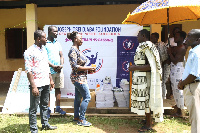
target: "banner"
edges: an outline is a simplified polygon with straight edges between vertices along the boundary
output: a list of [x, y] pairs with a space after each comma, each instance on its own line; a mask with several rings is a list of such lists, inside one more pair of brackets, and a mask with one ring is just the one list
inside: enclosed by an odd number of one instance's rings
[[[62, 97], [67, 97], [74, 96], [74, 90], [75, 88], [70, 79], [71, 69], [69, 62], [68, 53], [70, 48], [73, 44], [71, 40], [67, 39], [67, 33], [77, 31], [82, 34], [83, 44], [79, 48], [86, 56], [88, 60], [86, 65], [89, 66], [92, 64], [96, 64], [96, 73], [92, 74], [88, 74], [88, 84], [90, 89], [95, 89], [98, 82], [101, 87], [106, 76], [111, 77], [111, 81], [114, 87], [118, 85], [120, 80], [123, 78], [129, 79], [128, 65], [130, 61], [133, 63], [133, 58], [137, 45], [138, 47], [137, 36], [138, 32], [143, 28], [142, 26], [134, 25], [133, 24], [129, 25], [119, 24], [121, 25], [55, 25], [58, 29], [58, 36], [57, 38], [61, 45], [63, 50], [64, 60], [64, 64], [63, 68], [64, 70], [65, 82], [64, 89], [61, 89], [62, 93]], [[44, 25], [44, 31], [48, 34], [48, 27], [51, 25]]]
[[129, 72], [128, 68], [129, 66], [129, 62], [133, 62], [131, 63], [135, 62], [133, 61], [136, 49], [138, 45], [137, 38], [138, 37], [122, 36], [118, 36], [117, 39], [117, 73], [116, 86], [119, 87], [119, 82], [120, 84], [121, 79], [127, 79], [129, 82]]

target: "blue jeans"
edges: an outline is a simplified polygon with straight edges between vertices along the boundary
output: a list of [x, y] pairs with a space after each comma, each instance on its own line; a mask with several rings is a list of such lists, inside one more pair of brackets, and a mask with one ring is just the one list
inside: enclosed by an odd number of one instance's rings
[[38, 87], [39, 92], [39, 96], [33, 96], [32, 93], [32, 87], [30, 86], [29, 85], [30, 89], [30, 100], [29, 117], [29, 121], [30, 129], [31, 133], [33, 133], [38, 132], [37, 121], [36, 115], [37, 111], [37, 107], [38, 107], [40, 101], [40, 110], [41, 122], [42, 126], [47, 127], [45, 126], [49, 126], [48, 120], [47, 117], [48, 106], [49, 96], [50, 88], [49, 90], [49, 85], [45, 85], [47, 86]]
[[[85, 115], [87, 108], [88, 104], [91, 99], [89, 88], [88, 84], [81, 84], [77, 82], [74, 83], [75, 87], [75, 93], [74, 108], [74, 118], [80, 118], [78, 119], [83, 120], [85, 119]], [[82, 96], [83, 98], [82, 103], [81, 100]], [[80, 111], [80, 116], [79, 117], [79, 113]], [[81, 102], [81, 107], [80, 105]], [[79, 109], [80, 106], [80, 110]]]

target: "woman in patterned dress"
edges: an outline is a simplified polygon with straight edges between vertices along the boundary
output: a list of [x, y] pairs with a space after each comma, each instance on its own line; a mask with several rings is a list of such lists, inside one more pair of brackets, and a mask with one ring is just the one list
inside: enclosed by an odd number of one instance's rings
[[[77, 124], [83, 126], [90, 126], [92, 125], [90, 122], [86, 121], [85, 114], [89, 102], [91, 98], [88, 84], [87, 83], [87, 73], [93, 72], [95, 71], [95, 68], [86, 66], [85, 65], [87, 61], [87, 59], [85, 55], [79, 50], [79, 46], [81, 46], [83, 42], [82, 40], [82, 36], [77, 32], [73, 31], [72, 33], [68, 33], [67, 36], [67, 38], [72, 40], [73, 44], [69, 51], [68, 55], [72, 71], [70, 76], [71, 80], [75, 87], [75, 91], [74, 110], [74, 120], [72, 121], [77, 121]], [[83, 98], [82, 103], [81, 100], [82, 96]], [[79, 114], [80, 112], [80, 116]]]

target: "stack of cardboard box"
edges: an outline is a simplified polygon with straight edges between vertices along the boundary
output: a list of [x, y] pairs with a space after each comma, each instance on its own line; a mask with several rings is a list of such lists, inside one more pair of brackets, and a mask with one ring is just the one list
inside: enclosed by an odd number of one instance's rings
[[108, 83], [104, 83], [103, 86], [104, 87], [100, 90], [96, 91], [96, 106], [97, 108], [114, 107], [114, 103], [113, 92], [112, 90], [113, 88], [112, 84]]

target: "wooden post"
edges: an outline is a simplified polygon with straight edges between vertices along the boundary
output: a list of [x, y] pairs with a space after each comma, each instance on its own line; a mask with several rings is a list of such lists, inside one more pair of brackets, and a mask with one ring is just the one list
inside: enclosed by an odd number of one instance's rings
[[26, 20], [27, 36], [27, 49], [32, 45], [35, 43], [34, 38], [34, 32], [38, 29], [37, 20], [37, 5], [35, 4], [26, 4]]
[[[129, 108], [131, 108], [131, 100], [132, 86], [132, 71], [129, 71], [129, 95], [130, 93], [129, 102]], [[132, 62], [130, 62], [129, 65], [130, 67], [132, 64]]]

